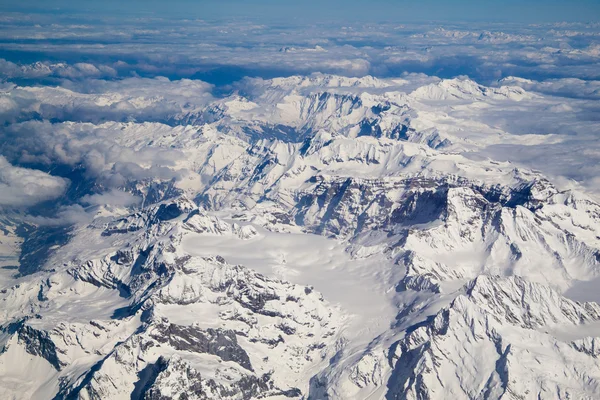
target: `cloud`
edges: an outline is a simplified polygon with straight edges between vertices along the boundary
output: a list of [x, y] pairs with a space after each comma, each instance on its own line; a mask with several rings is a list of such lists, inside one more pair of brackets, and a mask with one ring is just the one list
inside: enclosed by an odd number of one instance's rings
[[141, 203], [141, 198], [133, 195], [129, 193], [114, 189], [112, 189], [106, 192], [92, 195], [87, 195], [81, 198], [80, 202], [83, 204], [94, 205], [130, 206], [137, 205]]
[[501, 80], [498, 84], [507, 85], [518, 86], [528, 90], [565, 97], [600, 100], [600, 80], [585, 80], [574, 78], [551, 79], [540, 82], [511, 76]]
[[37, 79], [50, 77], [59, 78], [75, 79], [94, 78], [111, 78], [117, 76], [117, 71], [113, 68], [109, 66], [100, 64], [96, 65], [89, 63], [76, 63], [72, 65], [64, 63], [36, 62], [32, 64], [17, 64], [0, 58], [0, 71], [3, 76], [9, 79]]
[[20, 123], [12, 124], [0, 130], [0, 152], [18, 164], [29, 164], [83, 166], [87, 179], [93, 179], [104, 185], [115, 187], [121, 186], [131, 181], [147, 179], [167, 180], [178, 179], [186, 175], [188, 171], [177, 167], [177, 162], [185, 156], [180, 149], [148, 145], [152, 137], [177, 132], [171, 127], [160, 124], [127, 124], [111, 122], [102, 124], [65, 122], [61, 123], [51, 123], [47, 121], [28, 121]]
[[85, 208], [78, 204], [67, 206], [60, 206], [53, 217], [37, 216], [26, 215], [23, 221], [40, 226], [65, 226], [79, 224], [86, 224], [91, 222], [94, 217], [94, 213], [88, 212]]
[[38, 203], [58, 198], [64, 193], [68, 185], [68, 181], [62, 178], [52, 176], [42, 171], [18, 167], [11, 165], [4, 156], [0, 156], [0, 207], [8, 207], [19, 208], [31, 206]]
[[[213, 99], [211, 92], [212, 86], [201, 81], [187, 80], [172, 81], [166, 78], [129, 78], [116, 81], [90, 80], [71, 82], [65, 87], [3, 85], [0, 89], [0, 119], [8, 124], [0, 129], [0, 153], [15, 163], [28, 165], [32, 164], [82, 166], [88, 179], [93, 179], [109, 187], [119, 187], [136, 180], [178, 180], [189, 173], [176, 165], [183, 157], [182, 150], [170, 147], [150, 146], [153, 135], [176, 135], [172, 127], [161, 124], [132, 124], [131, 121], [160, 121], [177, 125], [180, 118], [199, 112]], [[109, 121], [128, 122], [123, 124]], [[49, 122], [49, 120], [66, 122]]]
[[[308, 28], [300, 24], [277, 25], [265, 23], [223, 20], [214, 22], [180, 19], [124, 19], [119, 22], [98, 19], [75, 25], [67, 20], [48, 24], [40, 14], [29, 19], [10, 22], [0, 33], [7, 56], [15, 58], [0, 63], [0, 72], [10, 78], [48, 78], [82, 80], [89, 78], [119, 78], [135, 76], [155, 77], [160, 75], [178, 78], [197, 78], [220, 84], [229, 84], [247, 75], [266, 78], [318, 72], [352, 76], [373, 75], [391, 77], [406, 72], [424, 73], [446, 78], [464, 74], [484, 83], [512, 75], [538, 80], [561, 78], [600, 79], [599, 29], [597, 25], [575, 24], [557, 26], [552, 24], [528, 25], [489, 23], [425, 23], [401, 24], [393, 23], [315, 23]], [[26, 55], [30, 57], [63, 61], [22, 64], [15, 63]]]
[[139, 205], [141, 202], [141, 198], [126, 192], [114, 189], [110, 189], [106, 192], [83, 196], [79, 201], [80, 204], [62, 205], [57, 208], [52, 217], [36, 215], [25, 215], [23, 219], [27, 222], [41, 226], [62, 226], [87, 224], [93, 221], [97, 214], [97, 209], [88, 206], [107, 206], [126, 207]]
[[188, 113], [200, 109], [213, 99], [211, 85], [201, 81], [185, 79], [173, 81], [163, 77], [151, 78], [128, 78], [116, 81], [111, 81], [90, 79], [76, 82], [67, 82], [62, 86], [14, 86], [5, 85], [0, 92], [0, 122], [13, 122], [20, 119], [28, 119], [32, 118], [54, 120], [90, 121], [91, 122], [140, 120], [145, 121], [167, 121], [183, 113]]

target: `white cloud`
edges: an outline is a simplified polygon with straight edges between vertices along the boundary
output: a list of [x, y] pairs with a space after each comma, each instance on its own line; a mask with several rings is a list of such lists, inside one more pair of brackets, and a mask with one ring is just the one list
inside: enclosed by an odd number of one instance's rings
[[58, 207], [58, 209], [53, 217], [36, 216], [25, 216], [24, 220], [29, 223], [32, 223], [41, 226], [63, 226], [88, 223], [92, 221], [94, 217], [94, 213], [87, 212], [85, 208], [78, 204], [74, 205]]
[[107, 192], [91, 195], [87, 195], [81, 198], [80, 202], [83, 204], [96, 205], [130, 206], [135, 205], [141, 203], [141, 198], [132, 194], [114, 189], [112, 189]]
[[[40, 24], [35, 19], [42, 16], [33, 16], [30, 21], [20, 21], [0, 31], [3, 47], [8, 51], [35, 54], [39, 52], [70, 61], [62, 63], [34, 63], [29, 66], [0, 61], [0, 70], [7, 77], [48, 77], [78, 79], [89, 77], [167, 76], [187, 77], [206, 76], [216, 80], [238, 80], [245, 75], [269, 77], [276, 75], [308, 74], [314, 72], [362, 75], [397, 76], [403, 72], [419, 72], [446, 77], [465, 74], [484, 83], [510, 75], [540, 80], [551, 78], [574, 77], [582, 79], [600, 79], [600, 52], [598, 42], [600, 31], [595, 25], [573, 25], [559, 29], [551, 25], [528, 26], [511, 24], [458, 23], [441, 26], [436, 23], [420, 23], [399, 25], [394, 23], [315, 24], [308, 29], [303, 25], [271, 26], [239, 21], [203, 22], [184, 20], [152, 20], [125, 21], [106, 30], [107, 22], [73, 26], [69, 24]], [[22, 42], [22, 38], [36, 38], [35, 42]], [[148, 40], [138, 41], [140, 33]], [[86, 58], [86, 64], [76, 64]]]
[[96, 65], [89, 63], [76, 63], [72, 65], [64, 63], [36, 62], [32, 64], [17, 64], [0, 58], [0, 71], [6, 78], [13, 79], [36, 79], [49, 77], [74, 79], [93, 78], [109, 78], [117, 76], [117, 71], [110, 66], [100, 64]]
[[112, 186], [120, 186], [129, 181], [148, 179], [171, 180], [184, 176], [187, 172], [176, 167], [177, 162], [184, 157], [181, 150], [156, 146], [148, 146], [149, 137], [172, 131], [171, 127], [160, 124], [137, 124], [107, 123], [98, 125], [91, 123], [55, 123], [36, 121], [21, 122], [5, 128], [2, 134], [3, 141], [0, 145], [0, 151], [21, 163], [38, 163], [48, 165], [81, 165], [85, 167], [88, 178], [96, 179], [105, 184]]
[[600, 80], [585, 80], [574, 78], [551, 79], [539, 82], [534, 80], [524, 79], [512, 76], [503, 79], [498, 83], [505, 85], [509, 85], [518, 86], [528, 90], [543, 93], [566, 97], [594, 99], [600, 100]]
[[13, 121], [20, 115], [27, 117], [33, 116], [45, 119], [101, 122], [106, 120], [125, 121], [131, 120], [156, 121], [166, 120], [179, 114], [200, 109], [213, 99], [211, 92], [213, 86], [201, 81], [185, 79], [173, 81], [163, 77], [151, 78], [129, 78], [116, 81], [110, 81], [90, 79], [76, 82], [65, 82], [65, 86], [33, 86], [5, 87], [0, 93], [0, 121]]
[[4, 157], [0, 155], [0, 207], [25, 207], [49, 200], [53, 200], [61, 196], [65, 191], [68, 185], [68, 181], [62, 178], [52, 176], [42, 171], [12, 166]]

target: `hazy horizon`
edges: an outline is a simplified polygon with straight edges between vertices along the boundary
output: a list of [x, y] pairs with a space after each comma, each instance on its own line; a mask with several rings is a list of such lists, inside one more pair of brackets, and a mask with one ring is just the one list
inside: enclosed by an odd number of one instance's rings
[[239, 0], [178, 0], [166, 2], [161, 0], [139, 1], [127, 1], [109, 0], [101, 2], [65, 0], [50, 2], [39, 0], [25, 0], [18, 3], [4, 0], [0, 4], [0, 10], [18, 12], [80, 13], [84, 14], [92, 12], [100, 16], [118, 17], [120, 13], [129, 16], [141, 16], [148, 15], [164, 18], [196, 18], [203, 19], [248, 18], [269, 21], [293, 20], [309, 22], [329, 20], [356, 22], [396, 21], [401, 22], [421, 21], [460, 22], [476, 21], [481, 22], [543, 23], [560, 22], [600, 22], [600, 2], [589, 0], [577, 0], [572, 2], [531, 0], [486, 1], [464, 0], [450, 2], [441, 0], [409, 1], [375, 0], [367, 2], [332, 0], [325, 1], [309, 0], [301, 2], [281, 0], [259, 0], [251, 2]]

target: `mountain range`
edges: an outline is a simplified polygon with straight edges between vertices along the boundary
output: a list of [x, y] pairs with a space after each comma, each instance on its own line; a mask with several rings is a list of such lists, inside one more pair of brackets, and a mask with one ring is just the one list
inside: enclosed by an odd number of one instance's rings
[[[0, 151], [18, 172], [38, 168], [57, 180], [61, 195], [17, 211], [7, 208], [0, 218], [0, 392], [3, 398], [70, 399], [592, 399], [600, 397], [600, 300], [596, 288], [600, 272], [600, 203], [585, 187], [554, 178], [553, 169], [535, 168], [512, 159], [510, 145], [533, 146], [561, 141], [555, 134], [535, 131], [535, 121], [526, 118], [529, 110], [564, 111], [560, 98], [525, 90], [510, 77], [489, 88], [466, 78], [378, 79], [316, 74], [272, 79], [246, 78], [221, 98], [205, 92], [208, 85], [192, 81], [152, 82], [165, 90], [147, 89], [148, 81], [134, 82], [124, 90], [79, 90], [65, 87], [4, 85], [6, 138]], [[525, 119], [534, 129], [518, 130]]]

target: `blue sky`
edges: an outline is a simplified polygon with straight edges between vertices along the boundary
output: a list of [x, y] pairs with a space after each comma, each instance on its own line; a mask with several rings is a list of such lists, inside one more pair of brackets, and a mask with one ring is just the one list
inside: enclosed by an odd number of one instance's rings
[[91, 11], [109, 14], [154, 14], [162, 16], [205, 18], [248, 17], [263, 19], [287, 19], [318, 20], [335, 18], [353, 20], [392, 20], [403, 21], [426, 20], [449, 21], [494, 21], [539, 22], [574, 21], [590, 22], [600, 21], [600, 0], [594, 0], [442, 0], [372, 0], [368, 1], [350, 0], [210, 0], [106, 0], [100, 1], [78, 0], [22, 0], [18, 2], [11, 0], [0, 0], [0, 10], [41, 11], [66, 11], [87, 12]]

